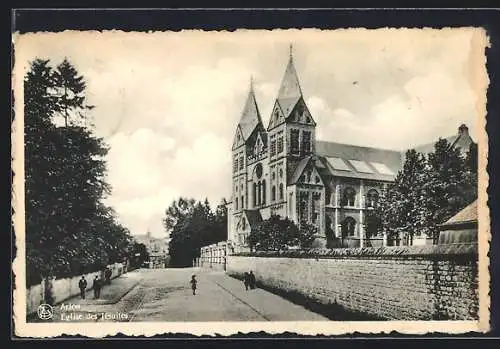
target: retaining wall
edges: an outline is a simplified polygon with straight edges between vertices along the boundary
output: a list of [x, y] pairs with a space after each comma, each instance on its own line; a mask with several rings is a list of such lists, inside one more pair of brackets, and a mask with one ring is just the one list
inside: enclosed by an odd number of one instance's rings
[[280, 254], [272, 253], [245, 254], [228, 256], [227, 274], [239, 277], [246, 271], [253, 271], [258, 282], [267, 287], [285, 293], [297, 293], [306, 298], [327, 306], [331, 304], [339, 305], [348, 310], [376, 316], [388, 320], [426, 320], [433, 319], [468, 320], [477, 319], [478, 306], [477, 281], [477, 245], [448, 245], [395, 247], [292, 251]]

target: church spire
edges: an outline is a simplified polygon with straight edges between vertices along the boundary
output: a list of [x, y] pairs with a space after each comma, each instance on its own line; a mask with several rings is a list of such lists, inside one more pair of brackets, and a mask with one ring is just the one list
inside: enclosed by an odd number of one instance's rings
[[300, 85], [296, 70], [294, 66], [293, 55], [293, 47], [290, 43], [289, 52], [289, 58], [287, 66], [284, 75], [282, 79], [280, 88], [278, 94], [277, 100], [285, 114], [288, 114], [302, 96]]
[[262, 123], [260, 114], [256, 100], [255, 96], [253, 80], [253, 76], [251, 76], [250, 80], [250, 84], [249, 93], [238, 125], [242, 132], [243, 137], [246, 141], [253, 131], [258, 125]]

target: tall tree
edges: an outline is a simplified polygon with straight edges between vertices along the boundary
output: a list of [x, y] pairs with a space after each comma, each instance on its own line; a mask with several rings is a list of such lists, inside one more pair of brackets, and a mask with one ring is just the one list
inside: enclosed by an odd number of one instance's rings
[[381, 227], [390, 235], [403, 233], [412, 237], [414, 233], [421, 230], [423, 225], [422, 214], [423, 214], [422, 207], [424, 196], [423, 186], [427, 179], [425, 169], [425, 157], [413, 149], [406, 151], [405, 161], [402, 170], [398, 172], [394, 182], [383, 192], [375, 206], [374, 215], [381, 218]]
[[56, 68], [54, 72], [55, 92], [58, 96], [57, 103], [57, 111], [61, 114], [64, 119], [66, 128], [71, 123], [86, 118], [85, 111], [94, 107], [85, 104], [86, 98], [85, 92], [86, 86], [83, 76], [79, 75], [75, 67], [65, 58]]
[[[435, 150], [428, 155], [427, 179], [423, 185], [425, 202], [423, 205], [424, 211], [425, 231], [430, 237], [435, 237], [439, 230], [437, 226], [448, 219], [477, 198], [477, 184], [473, 178], [474, 164], [475, 160], [469, 159], [470, 164], [468, 169], [467, 160], [461, 154], [460, 150], [452, 146], [446, 139], [440, 139], [435, 145]], [[477, 158], [477, 153], [468, 156]]]
[[[80, 108], [81, 98], [71, 103], [59, 95], [61, 88], [59, 76], [51, 67], [49, 61], [38, 59], [32, 62], [24, 81], [25, 107], [25, 126], [26, 218], [27, 274], [27, 284], [37, 283], [43, 276], [51, 274], [61, 277], [78, 274], [84, 270], [93, 270], [116, 260], [120, 254], [116, 250], [119, 245], [121, 249], [128, 242], [128, 232], [115, 221], [114, 212], [102, 204], [102, 200], [111, 190], [106, 181], [106, 165], [104, 158], [108, 150], [102, 139], [95, 137], [90, 130], [83, 127], [57, 127], [53, 121], [55, 115], [65, 106], [70, 116], [75, 109]], [[81, 96], [85, 91], [78, 91]]]

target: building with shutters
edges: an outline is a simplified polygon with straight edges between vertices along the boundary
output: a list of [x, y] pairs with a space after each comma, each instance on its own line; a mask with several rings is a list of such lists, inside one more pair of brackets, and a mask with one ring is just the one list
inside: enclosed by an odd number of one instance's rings
[[[250, 233], [262, 221], [273, 215], [288, 217], [298, 224], [305, 222], [317, 225], [318, 233], [314, 246], [345, 247], [383, 245], [383, 236], [376, 236], [368, 218], [369, 212], [388, 183], [393, 182], [397, 173], [402, 167], [405, 152], [316, 140], [316, 123], [305, 102], [291, 52], [267, 127], [263, 125], [252, 84], [236, 130], [232, 147], [232, 198], [228, 204], [228, 240], [234, 252], [248, 250], [247, 240]], [[448, 137], [450, 142], [467, 151], [471, 141], [466, 125], [461, 125], [458, 136]], [[426, 153], [433, 150], [433, 144], [416, 147], [420, 151]]]

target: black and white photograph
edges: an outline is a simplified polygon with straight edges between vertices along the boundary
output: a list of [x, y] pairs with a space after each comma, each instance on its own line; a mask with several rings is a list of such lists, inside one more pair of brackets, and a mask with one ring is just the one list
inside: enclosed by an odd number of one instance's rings
[[489, 290], [488, 253], [490, 235], [487, 184], [486, 92], [488, 85], [485, 50], [489, 43], [484, 29], [463, 27], [439, 29], [239, 30], [233, 32], [190, 30], [175, 32], [70, 31], [26, 33], [14, 35], [15, 59], [13, 82], [16, 117], [13, 124], [13, 163], [16, 168], [13, 197], [16, 242], [14, 316], [18, 336], [45, 337], [69, 334], [99, 337], [121, 333], [128, 335], [153, 335], [158, 333], [229, 334], [248, 332], [330, 334], [402, 331], [406, 333], [487, 331], [489, 327]]

